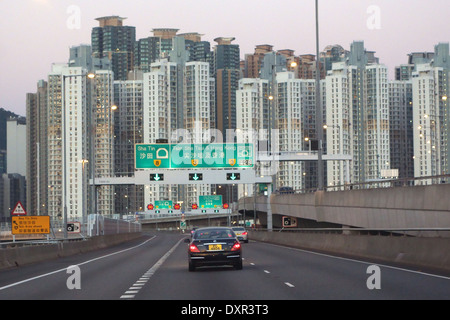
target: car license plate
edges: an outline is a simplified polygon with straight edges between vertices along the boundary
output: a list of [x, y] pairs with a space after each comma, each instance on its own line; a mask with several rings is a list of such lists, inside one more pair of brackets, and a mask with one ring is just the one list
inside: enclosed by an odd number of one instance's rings
[[209, 245], [209, 251], [218, 251], [222, 250], [222, 245], [220, 244], [212, 244], [214, 245]]

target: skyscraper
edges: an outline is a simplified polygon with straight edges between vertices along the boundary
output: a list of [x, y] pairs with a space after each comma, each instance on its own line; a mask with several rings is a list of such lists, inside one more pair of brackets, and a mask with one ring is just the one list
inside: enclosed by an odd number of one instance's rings
[[393, 81], [389, 81], [389, 111], [390, 117], [389, 121], [390, 125], [390, 156], [391, 168], [398, 169], [398, 178], [410, 178], [414, 176], [413, 155], [413, 114], [412, 91], [412, 80], [395, 80]]
[[38, 215], [47, 215], [47, 191], [48, 187], [47, 178], [47, 172], [48, 168], [47, 159], [47, 82], [43, 80], [39, 80], [37, 84], [37, 93], [27, 93], [26, 99], [27, 121], [27, 187], [27, 210], [31, 213]]
[[[110, 214], [114, 213], [113, 191], [111, 186], [102, 186], [93, 192], [88, 192], [88, 178], [112, 177], [113, 173], [113, 127], [111, 109], [113, 94], [113, 82], [112, 71], [106, 70], [96, 70], [95, 79], [88, 78], [88, 71], [81, 67], [70, 67], [66, 64], [54, 64], [48, 76], [47, 139], [48, 214], [53, 217], [63, 216], [65, 207], [69, 219], [82, 220], [88, 212], [97, 212], [103, 214]], [[92, 208], [87, 207], [88, 202], [92, 204]]]
[[418, 177], [445, 174], [449, 172], [449, 158], [450, 154], [449, 149], [449, 106], [448, 97], [450, 90], [450, 64], [449, 47], [448, 43], [442, 43], [435, 46], [435, 52], [433, 60], [429, 63], [421, 64], [416, 65], [415, 71], [412, 76], [413, 92], [414, 160], [414, 176]]
[[335, 148], [340, 148], [340, 152], [344, 154], [353, 154], [353, 159], [349, 173], [344, 172], [344, 165], [338, 161], [328, 161], [327, 165], [328, 179], [328, 185], [342, 185], [347, 181], [343, 178], [349, 175], [352, 182], [363, 182], [381, 179], [383, 170], [390, 168], [389, 128], [389, 106], [388, 91], [387, 68], [379, 63], [373, 52], [365, 50], [363, 42], [353, 42], [347, 61], [334, 64], [326, 79], [327, 83], [326, 108], [327, 122], [327, 154], [338, 152]]
[[[114, 112], [114, 168], [115, 176], [120, 177], [129, 177], [134, 176], [135, 167], [134, 150], [135, 143], [143, 143], [143, 87], [142, 72], [136, 71], [132, 74], [136, 75], [134, 79], [124, 81], [120, 80], [114, 81], [114, 101], [117, 108]], [[120, 214], [130, 214], [143, 210], [144, 206], [143, 192], [144, 188], [140, 185], [115, 185], [115, 213]]]
[[95, 19], [99, 22], [99, 27], [93, 27], [91, 34], [92, 54], [94, 58], [102, 58], [106, 57], [110, 59], [112, 63], [112, 70], [114, 73], [114, 79], [119, 80], [126, 80], [128, 72], [134, 69], [134, 49], [136, 38], [136, 34], [135, 27], [127, 26], [123, 26], [123, 22], [126, 18], [115, 16], [108, 16]]
[[[143, 89], [143, 142], [152, 144], [157, 142], [161, 138], [170, 142], [172, 130], [176, 130], [179, 124], [179, 120], [177, 119], [179, 106], [177, 93], [180, 92], [178, 78], [179, 65], [175, 62], [170, 62], [166, 59], [163, 59], [151, 64], [151, 72], [144, 74]], [[146, 185], [144, 191], [145, 204], [155, 203], [156, 200], [172, 200], [174, 203], [179, 200], [179, 187], [175, 185]]]
[[[175, 143], [210, 143], [204, 139], [203, 134], [211, 128], [211, 109], [214, 105], [214, 79], [210, 77], [209, 62], [174, 62], [163, 59], [151, 64], [151, 72], [144, 73], [143, 86], [143, 143], [155, 143], [159, 138]], [[144, 194], [146, 204], [165, 199], [176, 201], [183, 201], [184, 205], [188, 206], [198, 201], [198, 194], [211, 194], [211, 185], [189, 185], [185, 186], [167, 185], [150, 185], [145, 187]], [[179, 117], [179, 109], [183, 112], [181, 124]], [[179, 91], [183, 93], [181, 101], [178, 96]], [[180, 74], [182, 81], [178, 81]], [[177, 141], [181, 137], [184, 141]], [[178, 138], [177, 134], [183, 134]], [[178, 87], [182, 85], [182, 90]]]
[[224, 134], [224, 141], [225, 139], [226, 130], [230, 129], [232, 130], [236, 129], [236, 91], [238, 88], [238, 82], [241, 77], [240, 70], [240, 50], [238, 45], [232, 44], [233, 38], [222, 37], [214, 39], [217, 43], [214, 49], [214, 53], [216, 85], [216, 128]]

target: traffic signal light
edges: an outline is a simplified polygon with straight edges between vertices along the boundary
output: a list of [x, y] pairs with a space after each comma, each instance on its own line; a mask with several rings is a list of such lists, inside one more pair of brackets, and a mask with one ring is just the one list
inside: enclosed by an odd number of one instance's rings
[[223, 205], [223, 209], [228, 209], [229, 207], [228, 203], [224, 203]]
[[148, 204], [147, 209], [149, 210], [153, 210], [154, 208], [153, 204]]
[[181, 207], [180, 204], [176, 203], [178, 204], [174, 204], [174, 210], [180, 210]]
[[193, 210], [198, 209], [198, 205], [195, 203], [193, 204], [192, 205], [192, 209], [195, 209]]

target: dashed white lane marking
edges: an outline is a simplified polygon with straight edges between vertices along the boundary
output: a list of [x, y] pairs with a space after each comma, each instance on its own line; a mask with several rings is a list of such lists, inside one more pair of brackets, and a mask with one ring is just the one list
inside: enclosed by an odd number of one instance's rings
[[[284, 282], [285, 285], [291, 288], [292, 288], [296, 287], [292, 284], [288, 282]], [[270, 271], [266, 270], [264, 270], [265, 273], [270, 274]], [[252, 263], [249, 264], [253, 266], [256, 264], [252, 262]]]
[[163, 256], [147, 271], [145, 272], [143, 276], [142, 276], [119, 298], [121, 299], [133, 299], [143, 286], [147, 283], [150, 278], [164, 262], [176, 248], [184, 239], [181, 239]]
[[291, 287], [295, 287], [295, 286], [288, 282], [285, 282], [285, 283], [287, 286], [293, 288]]

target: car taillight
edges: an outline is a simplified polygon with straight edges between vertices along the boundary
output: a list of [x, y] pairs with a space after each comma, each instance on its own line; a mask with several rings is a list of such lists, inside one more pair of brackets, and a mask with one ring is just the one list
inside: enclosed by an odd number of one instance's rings
[[190, 252], [200, 252], [196, 245], [192, 244], [191, 244], [189, 248]]
[[240, 250], [241, 246], [242, 245], [238, 242], [236, 242], [231, 249], [231, 251], [233, 251]]
[[243, 232], [242, 235], [247, 235], [247, 232]]

